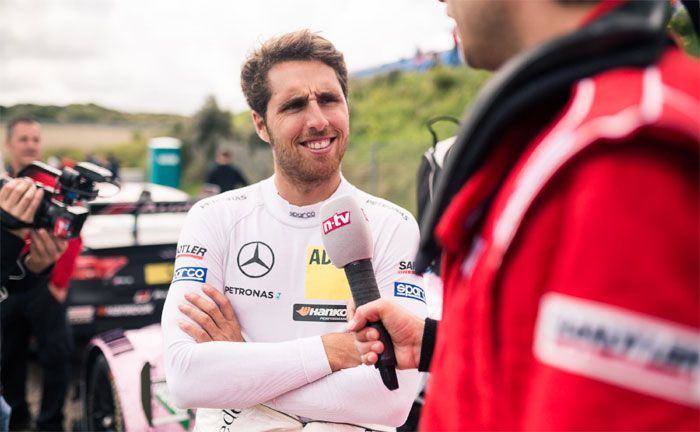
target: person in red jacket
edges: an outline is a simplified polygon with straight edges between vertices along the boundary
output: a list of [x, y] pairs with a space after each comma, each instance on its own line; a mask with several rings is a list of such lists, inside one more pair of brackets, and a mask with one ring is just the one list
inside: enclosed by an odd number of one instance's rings
[[[42, 402], [36, 425], [39, 430], [63, 430], [63, 408], [69, 381], [69, 363], [72, 344], [66, 314], [65, 300], [71, 275], [83, 243], [79, 237], [66, 242], [51, 235], [44, 228], [31, 231], [20, 257], [5, 284], [10, 296], [0, 304], [2, 340], [2, 363], [0, 367], [0, 374], [5, 398], [11, 407], [10, 430], [25, 430], [29, 428], [31, 419], [26, 399], [27, 368], [30, 336], [35, 336], [38, 344], [38, 354], [43, 373]], [[8, 173], [14, 175], [35, 160], [40, 159], [41, 147], [41, 131], [39, 122], [29, 116], [12, 120], [8, 125], [5, 146], [9, 160]], [[54, 178], [41, 178], [32, 179], [53, 188]]]
[[374, 329], [363, 329], [365, 322], [381, 319], [392, 336], [400, 367], [430, 369], [431, 375], [421, 425], [423, 430], [700, 430], [700, 64], [682, 53], [665, 34], [665, 2], [604, 0], [599, 2], [447, 0], [448, 13], [456, 20], [468, 63], [497, 71], [473, 105], [453, 149], [423, 232], [422, 246], [416, 265], [419, 269], [433, 258], [438, 242], [441, 247], [445, 290], [442, 322], [416, 320], [383, 299], [363, 306], [350, 315], [349, 330], [356, 331], [357, 345], [365, 363], [372, 365], [383, 348]]

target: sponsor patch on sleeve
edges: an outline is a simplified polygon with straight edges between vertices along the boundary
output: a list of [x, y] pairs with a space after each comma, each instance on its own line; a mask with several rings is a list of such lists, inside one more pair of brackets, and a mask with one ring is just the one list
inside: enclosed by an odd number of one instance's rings
[[172, 283], [183, 281], [206, 282], [207, 268], [201, 267], [182, 267], [175, 269], [173, 278]]
[[538, 319], [535, 331], [534, 354], [541, 362], [556, 368], [638, 392], [696, 407], [700, 405], [700, 332], [690, 327], [621, 308], [557, 293], [547, 293], [541, 300]]
[[419, 286], [408, 283], [402, 282], [394, 282], [394, 296], [414, 299], [420, 301], [424, 303], [426, 302], [424, 289]]

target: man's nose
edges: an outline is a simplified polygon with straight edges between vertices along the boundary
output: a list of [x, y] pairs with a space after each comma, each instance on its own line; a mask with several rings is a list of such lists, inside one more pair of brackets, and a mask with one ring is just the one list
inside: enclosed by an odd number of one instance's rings
[[329, 123], [319, 104], [315, 101], [311, 101], [308, 105], [306, 122], [306, 126], [310, 129], [314, 129], [320, 131], [326, 128], [329, 124]]

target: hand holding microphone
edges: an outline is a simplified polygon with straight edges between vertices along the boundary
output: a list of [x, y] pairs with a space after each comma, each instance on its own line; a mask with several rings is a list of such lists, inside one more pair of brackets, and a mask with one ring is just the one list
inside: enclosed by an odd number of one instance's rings
[[[359, 307], [374, 300], [380, 299], [380, 295], [371, 261], [373, 249], [373, 243], [367, 219], [356, 201], [351, 196], [344, 196], [325, 203], [320, 210], [322, 235], [324, 247], [333, 264], [339, 268], [343, 268], [347, 277], [355, 304]], [[381, 322], [377, 321], [367, 324], [379, 332], [379, 340], [384, 344], [384, 349], [375, 366], [379, 369], [383, 382], [388, 389], [394, 390], [399, 387], [396, 372], [396, 361], [391, 339]]]

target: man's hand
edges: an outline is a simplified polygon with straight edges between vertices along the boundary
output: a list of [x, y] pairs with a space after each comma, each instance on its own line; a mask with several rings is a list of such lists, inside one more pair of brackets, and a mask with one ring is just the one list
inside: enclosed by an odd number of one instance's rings
[[207, 285], [203, 285], [202, 290], [213, 302], [202, 296], [192, 293], [185, 294], [185, 298], [190, 304], [184, 303], [179, 305], [179, 310], [197, 324], [193, 324], [184, 320], [179, 321], [180, 328], [197, 342], [220, 341], [244, 342], [241, 332], [239, 322], [227, 297], [217, 290]]
[[375, 364], [384, 349], [383, 343], [379, 341], [379, 334], [377, 330], [370, 327], [365, 327], [368, 322], [382, 321], [392, 340], [398, 369], [416, 369], [419, 363], [424, 326], [424, 321], [415, 316], [394, 302], [383, 299], [378, 299], [355, 309], [353, 301], [348, 304], [348, 323], [347, 330], [355, 332], [355, 345], [361, 356], [362, 362], [368, 365]]
[[26, 256], [24, 264], [27, 269], [33, 273], [37, 274], [41, 273], [58, 260], [59, 257], [65, 252], [67, 245], [67, 241], [56, 237], [50, 234], [44, 228], [33, 230], [30, 234], [31, 242], [29, 254]]
[[[0, 190], [0, 209], [22, 222], [28, 223], [32, 223], [37, 209], [42, 199], [44, 193], [42, 189], [35, 187], [33, 182], [26, 178], [16, 178], [8, 181]], [[20, 238], [25, 238], [29, 231], [28, 227], [23, 229], [7, 230]]]
[[360, 356], [354, 345], [354, 340], [353, 335], [346, 333], [331, 333], [320, 336], [332, 371], [355, 367], [362, 364]]

